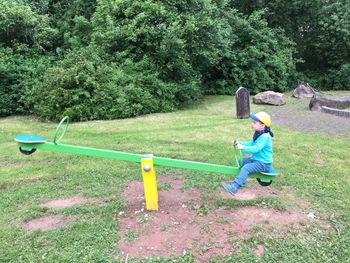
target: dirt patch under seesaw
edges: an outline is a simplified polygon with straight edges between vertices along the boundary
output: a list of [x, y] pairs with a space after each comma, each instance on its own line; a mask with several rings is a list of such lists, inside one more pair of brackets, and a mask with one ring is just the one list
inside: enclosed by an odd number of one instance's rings
[[[182, 192], [183, 179], [165, 175], [158, 177], [158, 184], [172, 185], [169, 190], [159, 190], [159, 210], [150, 212], [145, 210], [142, 182], [134, 181], [124, 190], [123, 197], [126, 202], [126, 210], [118, 214], [117, 218], [119, 225], [121, 239], [118, 244], [120, 252], [118, 256], [128, 258], [140, 258], [152, 256], [158, 256], [165, 257], [178, 256], [188, 253], [192, 253], [198, 262], [207, 262], [210, 258], [227, 255], [235, 252], [233, 240], [239, 238], [243, 239], [249, 237], [253, 228], [257, 226], [269, 228], [280, 228], [287, 225], [293, 225], [303, 222], [303, 226], [310, 219], [300, 210], [290, 208], [282, 211], [274, 209], [255, 206], [247, 206], [236, 208], [230, 208], [223, 206], [216, 208], [207, 201], [203, 201], [201, 197], [204, 193], [196, 189], [191, 189]], [[218, 195], [224, 199], [250, 200], [260, 197], [275, 196], [279, 194], [269, 187], [259, 187], [257, 188], [244, 188], [234, 197], [222, 190], [218, 190]], [[264, 246], [257, 246], [255, 253], [260, 257], [264, 252]]]

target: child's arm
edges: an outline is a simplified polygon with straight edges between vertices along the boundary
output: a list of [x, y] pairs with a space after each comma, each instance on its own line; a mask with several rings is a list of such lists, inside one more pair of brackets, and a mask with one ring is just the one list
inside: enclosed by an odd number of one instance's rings
[[246, 142], [240, 141], [238, 141], [236, 142], [244, 146], [252, 146], [254, 142], [252, 141], [254, 140], [251, 140]]
[[256, 153], [262, 150], [267, 143], [269, 138], [264, 136], [260, 136], [256, 141], [256, 142], [250, 145], [243, 145], [242, 152], [244, 153], [251, 154]]

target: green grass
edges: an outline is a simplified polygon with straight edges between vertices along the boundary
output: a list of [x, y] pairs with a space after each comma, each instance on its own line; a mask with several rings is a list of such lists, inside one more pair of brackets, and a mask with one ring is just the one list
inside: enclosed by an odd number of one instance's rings
[[[138, 164], [59, 153], [39, 151], [29, 156], [20, 155], [13, 138], [20, 133], [29, 133], [44, 136], [51, 141], [56, 123], [43, 123], [29, 116], [0, 118], [0, 243], [0, 262], [125, 262], [123, 258], [117, 258], [116, 242], [124, 238], [131, 240], [137, 237], [137, 233], [129, 233], [125, 236], [119, 236], [115, 215], [126, 206], [120, 194], [131, 180], [141, 180], [140, 168]], [[312, 226], [287, 238], [278, 236], [256, 235], [246, 240], [231, 239], [238, 253], [215, 259], [218, 262], [256, 262], [255, 250], [256, 244], [264, 244], [265, 254], [260, 258], [260, 262], [347, 262], [350, 257], [350, 229], [349, 225], [350, 205], [350, 141], [319, 135], [302, 133], [273, 125], [275, 135], [274, 146], [274, 166], [283, 173], [271, 186], [277, 189], [290, 192], [312, 204], [312, 212], [332, 227], [328, 228]], [[139, 153], [152, 153], [159, 156], [208, 162], [233, 166], [232, 147], [233, 138], [248, 140], [252, 133], [249, 120], [238, 120], [234, 118], [234, 98], [227, 96], [206, 97], [203, 102], [178, 112], [162, 114], [154, 114], [132, 119], [78, 123], [71, 124], [63, 143]], [[184, 188], [195, 187], [207, 190], [210, 199], [215, 200], [213, 193], [219, 186], [221, 181], [230, 179], [227, 175], [213, 174], [162, 167], [157, 167], [158, 177], [166, 173], [186, 175]], [[27, 232], [20, 226], [24, 221], [50, 214], [79, 215], [79, 220], [68, 226], [52, 231]], [[104, 205], [87, 204], [61, 210], [47, 209], [40, 206], [44, 202], [57, 198], [69, 198], [77, 195], [102, 200]], [[259, 205], [283, 209], [288, 200], [265, 198], [248, 202], [248, 205]], [[192, 262], [193, 258], [187, 255], [176, 259], [164, 259], [150, 258], [142, 261], [146, 262]], [[240, 207], [247, 203], [229, 201], [224, 204], [230, 207]], [[269, 110], [268, 106], [259, 106], [252, 104], [252, 111]], [[205, 212], [208, 207], [198, 207], [198, 212]], [[223, 201], [217, 198], [216, 203], [219, 207]], [[172, 188], [164, 183], [164, 190]]]
[[139, 233], [135, 231], [131, 230], [128, 230], [125, 235], [125, 239], [130, 242], [131, 242], [139, 237]]

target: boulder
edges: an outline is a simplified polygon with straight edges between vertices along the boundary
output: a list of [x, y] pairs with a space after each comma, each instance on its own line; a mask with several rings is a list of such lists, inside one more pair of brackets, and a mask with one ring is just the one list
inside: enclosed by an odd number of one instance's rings
[[314, 95], [310, 101], [309, 108], [311, 110], [322, 110], [323, 106], [331, 108], [340, 109], [345, 109], [350, 107], [350, 97], [348, 96], [342, 96], [344, 97], [339, 96], [335, 96], [323, 97], [319, 95]]
[[299, 81], [297, 88], [293, 90], [292, 95], [292, 97], [299, 98], [311, 98], [316, 94], [314, 90], [309, 84], [304, 82], [305, 81]]
[[256, 104], [267, 104], [281, 106], [279, 105], [284, 105], [286, 102], [284, 98], [283, 99], [284, 94], [272, 91], [266, 91], [256, 94], [253, 98], [253, 102]]

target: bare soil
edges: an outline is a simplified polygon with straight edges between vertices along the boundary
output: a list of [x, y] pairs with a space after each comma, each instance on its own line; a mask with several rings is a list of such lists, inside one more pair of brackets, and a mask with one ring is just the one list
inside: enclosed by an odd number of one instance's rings
[[262, 187], [256, 184], [249, 184], [248, 187], [241, 188], [238, 193], [237, 193], [233, 196], [227, 192], [225, 191], [221, 191], [221, 188], [217, 193], [217, 195], [225, 199], [246, 200], [252, 200], [256, 199], [260, 197], [273, 196], [278, 197], [279, 193], [272, 188], [268, 187]]
[[262, 245], [258, 245], [256, 248], [255, 252], [258, 257], [261, 257], [264, 253], [264, 246]]
[[[42, 217], [36, 218], [32, 220], [24, 222], [22, 225], [27, 231], [41, 230], [44, 231], [53, 230], [75, 222], [78, 218], [78, 216], [74, 216], [66, 217], [62, 215], [48, 215]], [[79, 196], [65, 199], [60, 199], [52, 200], [42, 204], [42, 207], [53, 209], [60, 209], [77, 205], [84, 204], [90, 201], [89, 199]]]
[[43, 230], [41, 231], [53, 230], [72, 223], [78, 219], [78, 218], [74, 216], [66, 217], [62, 215], [50, 215], [38, 218], [23, 223], [23, 227], [28, 231]]
[[84, 204], [88, 202], [89, 200], [86, 198], [77, 196], [77, 197], [68, 198], [66, 199], [62, 199], [52, 200], [45, 203], [41, 206], [48, 208], [55, 209], [60, 209], [73, 206], [75, 205]]
[[[281, 229], [286, 226], [297, 225], [307, 225], [310, 220], [299, 208], [291, 208], [281, 211], [269, 208], [250, 206], [235, 208], [230, 208], [223, 206], [218, 208], [201, 198], [205, 193], [197, 189], [182, 190], [183, 179], [174, 177], [170, 175], [162, 175], [157, 179], [158, 183], [166, 183], [171, 185], [171, 189], [165, 190], [159, 190], [159, 211], [145, 211], [142, 182], [134, 181], [124, 190], [123, 197], [126, 202], [126, 210], [121, 212], [117, 215], [120, 239], [118, 246], [120, 252], [118, 256], [128, 258], [140, 258], [152, 256], [159, 256], [163, 257], [178, 256], [188, 253], [192, 253], [198, 262], [207, 262], [210, 258], [227, 255], [235, 252], [234, 240], [238, 238], [243, 239], [251, 237], [254, 227]], [[244, 188], [234, 197], [220, 189], [217, 194], [224, 199], [250, 200], [265, 196], [274, 196], [278, 197], [280, 193], [268, 187], [256, 187], [249, 184], [248, 188]], [[255, 251], [257, 258], [264, 253], [264, 246], [258, 245]]]

